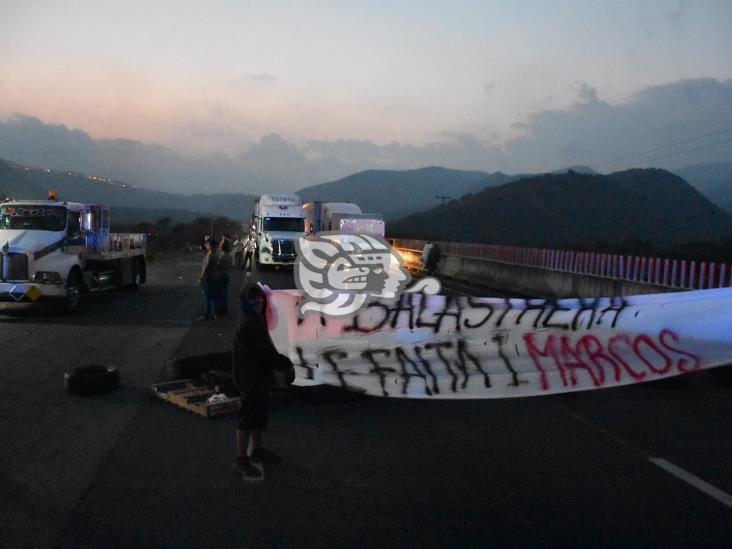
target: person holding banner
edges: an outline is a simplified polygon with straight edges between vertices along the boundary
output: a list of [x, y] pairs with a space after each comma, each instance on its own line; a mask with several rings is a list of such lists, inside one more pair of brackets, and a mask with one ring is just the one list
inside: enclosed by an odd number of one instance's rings
[[[278, 352], [271, 339], [266, 321], [267, 301], [265, 294], [261, 287], [255, 284], [249, 284], [242, 290], [240, 301], [241, 308], [234, 347], [233, 362], [233, 380], [241, 395], [241, 406], [235, 439], [236, 455], [234, 470], [241, 473], [243, 480], [262, 480], [262, 472], [252, 464], [281, 462], [281, 458], [263, 447], [262, 436], [268, 425], [269, 411], [269, 393], [274, 381], [274, 371], [292, 369], [292, 362], [286, 357]], [[251, 455], [246, 455], [251, 442], [252, 450]]]

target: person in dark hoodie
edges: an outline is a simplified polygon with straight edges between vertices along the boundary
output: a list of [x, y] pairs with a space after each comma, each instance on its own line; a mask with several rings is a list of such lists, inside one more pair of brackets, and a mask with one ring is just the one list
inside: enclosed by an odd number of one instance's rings
[[[277, 351], [270, 337], [266, 319], [267, 303], [266, 295], [260, 286], [253, 284], [247, 284], [242, 291], [240, 301], [241, 309], [236, 334], [233, 356], [233, 376], [235, 384], [241, 395], [241, 406], [235, 439], [236, 447], [236, 458], [234, 469], [241, 473], [245, 480], [260, 480], [262, 476], [259, 470], [251, 463], [276, 463], [282, 461], [279, 457], [263, 447], [262, 436], [267, 427], [269, 415], [269, 393], [274, 381], [274, 369], [283, 370], [292, 368], [292, 362]], [[248, 457], [247, 451], [251, 442], [252, 452]]]

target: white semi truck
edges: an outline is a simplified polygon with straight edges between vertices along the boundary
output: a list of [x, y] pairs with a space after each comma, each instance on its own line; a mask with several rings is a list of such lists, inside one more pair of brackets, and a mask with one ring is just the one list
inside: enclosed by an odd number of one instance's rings
[[260, 196], [256, 203], [254, 216], [252, 222], [256, 245], [256, 261], [258, 266], [267, 265], [293, 265], [296, 257], [295, 242], [299, 237], [305, 236], [303, 207], [301, 198], [297, 195], [288, 193], [271, 193]]
[[52, 198], [48, 200], [17, 200], [0, 203], [0, 301], [36, 301], [42, 298], [57, 298], [62, 301], [66, 310], [71, 313], [78, 308], [82, 293], [113, 287], [126, 287], [137, 289], [146, 279], [146, 260], [145, 256], [146, 234], [110, 234], [110, 209], [104, 205], [60, 202]]
[[385, 224], [383, 218], [380, 214], [364, 214], [358, 205], [351, 203], [313, 201], [304, 205], [305, 219], [305, 228], [308, 234], [313, 234], [323, 231], [335, 231], [348, 234], [369, 234], [384, 237], [385, 233]]

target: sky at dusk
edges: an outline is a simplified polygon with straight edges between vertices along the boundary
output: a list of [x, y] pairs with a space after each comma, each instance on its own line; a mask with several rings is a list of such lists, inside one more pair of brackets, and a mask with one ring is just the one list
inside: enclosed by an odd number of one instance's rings
[[366, 141], [380, 147], [396, 142], [408, 146], [469, 141], [483, 147], [499, 147], [532, 133], [537, 117], [592, 101], [620, 108], [648, 89], [685, 80], [710, 79], [728, 85], [732, 78], [732, 3], [728, 1], [538, 1], [516, 2], [465, 1], [217, 2], [26, 1], [0, 0], [0, 121], [18, 113], [87, 132], [92, 138], [123, 138], [163, 144], [184, 155], [198, 156], [220, 151], [232, 156], [242, 153], [271, 133], [299, 146], [309, 142]]

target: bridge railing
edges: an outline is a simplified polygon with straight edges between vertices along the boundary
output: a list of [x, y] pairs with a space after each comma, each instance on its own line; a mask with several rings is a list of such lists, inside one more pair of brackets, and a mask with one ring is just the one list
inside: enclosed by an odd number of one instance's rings
[[[512, 246], [477, 243], [445, 242], [436, 242], [443, 254], [523, 265], [578, 274], [606, 277], [684, 289], [702, 289], [732, 286], [732, 270], [729, 264], [703, 261], [673, 259], [649, 256], [640, 256]], [[393, 238], [394, 247], [412, 251], [420, 255], [426, 241], [422, 240]]]

